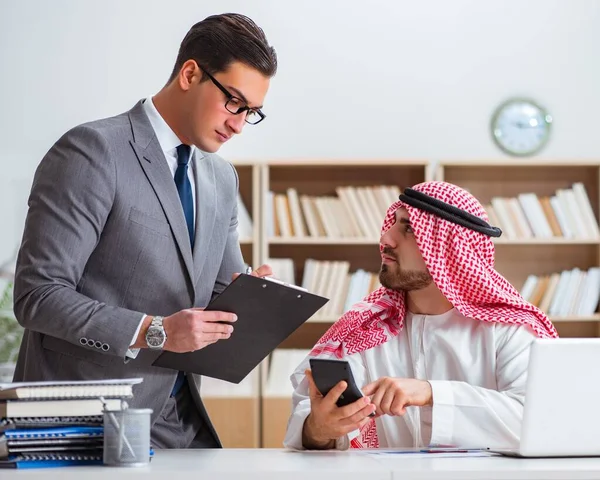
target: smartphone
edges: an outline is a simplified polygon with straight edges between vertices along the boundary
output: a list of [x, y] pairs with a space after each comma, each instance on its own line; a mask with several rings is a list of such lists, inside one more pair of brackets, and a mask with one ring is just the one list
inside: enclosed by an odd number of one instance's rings
[[[310, 358], [309, 361], [314, 381], [320, 393], [324, 396], [336, 385], [342, 380], [347, 383], [347, 388], [338, 399], [337, 404], [340, 407], [353, 403], [364, 396], [363, 392], [358, 387], [355, 382], [350, 365], [346, 360]], [[375, 416], [374, 412], [369, 416]]]

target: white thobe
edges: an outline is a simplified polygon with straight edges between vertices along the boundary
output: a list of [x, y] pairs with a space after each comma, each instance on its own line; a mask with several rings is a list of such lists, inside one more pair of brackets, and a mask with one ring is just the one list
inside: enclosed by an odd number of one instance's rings
[[[530, 347], [536, 335], [528, 327], [495, 323], [488, 323], [468, 318], [453, 309], [441, 315], [423, 315], [407, 313], [404, 327], [400, 334], [377, 347], [344, 357], [350, 364], [356, 383], [361, 388], [382, 377], [412, 378], [430, 381], [433, 394], [433, 407], [407, 407], [405, 416], [383, 415], [375, 420], [381, 448], [421, 447], [439, 445], [478, 448], [516, 448], [519, 443]], [[308, 356], [298, 367], [291, 378], [294, 389], [291, 416], [289, 420], [284, 445], [289, 448], [302, 449], [302, 428], [310, 409], [307, 381], [303, 372], [309, 367]], [[347, 449], [351, 439], [358, 435], [358, 430], [336, 440], [336, 449]]]

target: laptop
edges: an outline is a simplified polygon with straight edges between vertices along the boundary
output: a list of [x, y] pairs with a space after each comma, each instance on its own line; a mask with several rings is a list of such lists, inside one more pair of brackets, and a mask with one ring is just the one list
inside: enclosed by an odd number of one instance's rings
[[600, 456], [600, 338], [562, 338], [558, 339], [536, 339], [531, 347], [520, 443], [517, 449], [492, 449], [489, 451], [505, 455], [523, 457], [553, 457]]

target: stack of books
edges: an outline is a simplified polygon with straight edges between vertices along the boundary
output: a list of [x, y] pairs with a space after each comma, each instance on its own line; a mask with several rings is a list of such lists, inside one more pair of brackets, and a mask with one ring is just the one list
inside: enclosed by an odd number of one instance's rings
[[133, 397], [133, 385], [141, 382], [142, 378], [107, 380], [0, 383], [0, 468], [31, 468], [102, 464], [103, 456], [103, 410], [120, 410], [125, 399]]

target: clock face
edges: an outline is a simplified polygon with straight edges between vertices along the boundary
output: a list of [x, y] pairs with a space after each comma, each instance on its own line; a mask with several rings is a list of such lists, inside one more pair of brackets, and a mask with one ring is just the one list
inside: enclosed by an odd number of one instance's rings
[[495, 142], [502, 150], [511, 155], [522, 156], [530, 155], [537, 152], [545, 145], [549, 138], [552, 117], [541, 107], [530, 100], [522, 99], [512, 99], [502, 104], [496, 111], [492, 119], [492, 132]]

